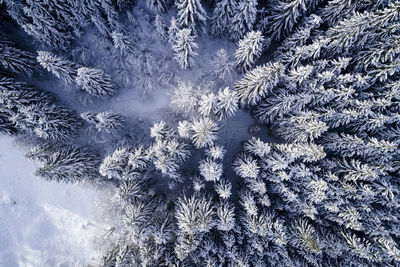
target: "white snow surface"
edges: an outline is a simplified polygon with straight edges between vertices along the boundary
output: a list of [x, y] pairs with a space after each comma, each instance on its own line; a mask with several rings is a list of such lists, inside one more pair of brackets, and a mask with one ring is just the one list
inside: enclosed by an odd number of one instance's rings
[[12, 267], [17, 266], [86, 266], [95, 260], [98, 256], [91, 243], [95, 235], [100, 231], [100, 226], [96, 223], [93, 211], [97, 192], [93, 189], [80, 187], [76, 185], [48, 182], [40, 179], [33, 174], [35, 167], [34, 163], [23, 157], [24, 149], [17, 146], [11, 137], [0, 136], [0, 266]]

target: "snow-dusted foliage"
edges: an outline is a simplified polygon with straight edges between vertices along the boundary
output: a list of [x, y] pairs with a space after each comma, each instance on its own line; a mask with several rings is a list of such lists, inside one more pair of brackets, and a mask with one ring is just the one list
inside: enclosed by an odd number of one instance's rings
[[190, 30], [195, 35], [199, 29], [204, 31], [207, 15], [204, 9], [200, 0], [175, 0], [175, 4], [177, 8], [177, 20], [179, 24], [182, 28], [186, 28]]
[[167, 1], [165, 0], [146, 0], [146, 3], [149, 8], [156, 12], [160, 13], [165, 12], [166, 8]]
[[249, 69], [258, 60], [262, 53], [265, 40], [260, 31], [250, 31], [244, 38], [240, 40], [238, 44], [238, 48], [236, 51], [235, 55], [236, 63], [235, 61], [236, 66], [245, 70]]
[[234, 66], [234, 62], [228, 55], [226, 50], [222, 48], [222, 49], [218, 50], [215, 55], [211, 63], [214, 72], [217, 77], [225, 81], [229, 81], [231, 79]]
[[50, 93], [39, 90], [28, 85], [10, 78], [0, 78], [0, 112], [5, 123], [3, 131], [14, 133], [29, 134], [43, 139], [60, 140], [67, 140], [77, 135], [81, 124], [77, 117], [72, 111], [65, 107], [56, 104], [54, 98]]
[[184, 29], [178, 31], [176, 35], [176, 41], [175, 41], [173, 46], [171, 47], [174, 49], [175, 53], [175, 58], [178, 63], [181, 67], [182, 69], [186, 69], [191, 68], [194, 64], [194, 58], [197, 54], [195, 51], [198, 47], [197, 43], [195, 42], [195, 38], [192, 34], [190, 29], [186, 28], [182, 28]]
[[215, 182], [219, 180], [221, 177], [223, 172], [222, 165], [222, 164], [215, 161], [211, 159], [208, 158], [200, 162], [199, 167], [200, 173], [202, 176], [206, 181], [211, 181]]
[[[179, 0], [25, 1], [0, 0], [0, 133], [19, 136], [18, 145], [27, 143], [33, 148], [26, 155], [38, 163], [37, 175], [47, 180], [94, 184], [105, 199], [101, 205], [105, 234], [97, 237], [97, 246], [103, 257], [90, 266], [400, 266], [399, 172], [400, 168], [400, 107], [400, 59], [400, 2], [396, 0], [276, 0], [272, 1], [250, 0]], [[91, 96], [84, 106], [70, 93], [59, 90], [65, 83], [72, 87], [76, 85]], [[79, 111], [80, 119], [70, 108]], [[61, 106], [63, 100], [69, 108]]]
[[65, 60], [60, 57], [56, 56], [50, 52], [44, 51], [38, 51], [38, 55], [36, 59], [42, 67], [64, 81], [69, 84], [73, 84], [77, 76], [77, 72], [78, 66], [73, 62]]
[[100, 161], [95, 152], [85, 147], [80, 147], [72, 145], [65, 145], [61, 146], [57, 145], [43, 145], [41, 146], [37, 146], [31, 149], [26, 155], [26, 157], [36, 161], [38, 165], [35, 175], [39, 176], [44, 179], [51, 181], [64, 182], [71, 182], [75, 183], [82, 180], [93, 181], [99, 179], [98, 168]]
[[229, 30], [231, 38], [236, 41], [244, 37], [247, 32], [253, 30], [257, 15], [257, 10], [258, 0], [240, 0], [237, 5], [235, 12], [231, 19], [230, 24]]
[[101, 70], [97, 69], [84, 67], [80, 67], [77, 71], [76, 83], [82, 87], [82, 90], [93, 96], [100, 97], [112, 96], [112, 95], [116, 94], [116, 90], [115, 86], [112, 82], [111, 78]]
[[235, 11], [237, 4], [235, 0], [217, 0], [215, 6], [213, 10], [213, 14], [211, 20], [211, 31], [213, 35], [221, 35], [229, 33], [229, 26], [231, 22], [231, 20], [235, 13]]
[[108, 141], [108, 137], [114, 137], [118, 138], [118, 134], [120, 136], [125, 125], [125, 121], [123, 117], [119, 114], [110, 112], [101, 112], [97, 113], [91, 112], [85, 112], [80, 114], [81, 118], [86, 121], [89, 125], [90, 139], [95, 142], [104, 143]]
[[200, 89], [195, 87], [192, 83], [189, 82], [179, 81], [177, 86], [175, 88], [171, 97], [171, 105], [176, 111], [181, 112], [190, 116], [195, 114], [197, 110], [199, 98]]
[[17, 73], [22, 73], [31, 76], [34, 70], [34, 56], [30, 52], [21, 50], [14, 47], [11, 42], [7, 42], [1, 43], [2, 39], [0, 37], [0, 66], [10, 71]]
[[218, 126], [214, 121], [209, 118], [205, 117], [206, 118], [195, 119], [192, 124], [192, 129], [193, 133], [191, 137], [192, 140], [194, 144], [197, 148], [201, 148], [213, 145], [214, 143], [218, 138]]

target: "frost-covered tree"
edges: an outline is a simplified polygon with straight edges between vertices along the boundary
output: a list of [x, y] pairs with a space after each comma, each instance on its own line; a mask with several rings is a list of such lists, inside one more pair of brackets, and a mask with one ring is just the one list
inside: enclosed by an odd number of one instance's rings
[[2, 78], [0, 81], [0, 111], [8, 121], [18, 133], [31, 134], [34, 136], [45, 139], [60, 140], [62, 141], [67, 140], [77, 135], [80, 128], [81, 124], [77, 117], [72, 111], [65, 107], [55, 104], [55, 99], [50, 93], [41, 91], [26, 84], [10, 78]]
[[78, 66], [76, 63], [64, 59], [55, 55], [50, 52], [44, 51], [38, 51], [38, 55], [36, 59], [42, 67], [64, 81], [69, 84], [73, 84], [77, 76], [77, 72]]
[[231, 90], [227, 87], [222, 90], [220, 89], [217, 96], [216, 97], [214, 109], [214, 114], [219, 120], [223, 120], [228, 118], [233, 117], [238, 109], [238, 105], [239, 101], [238, 98], [236, 91]]
[[167, 26], [166, 26], [164, 21], [160, 14], [157, 14], [154, 22], [156, 30], [163, 41], [168, 41], [168, 30]]
[[258, 60], [262, 53], [265, 42], [265, 39], [260, 31], [250, 31], [244, 38], [240, 40], [238, 44], [238, 48], [235, 53], [235, 57], [236, 61], [235, 63], [237, 67], [241, 68], [244, 70], [246, 70], [253, 66], [257, 60]]
[[194, 50], [199, 47], [195, 41], [195, 37], [192, 34], [190, 30], [186, 28], [183, 29], [178, 31], [176, 38], [177, 38], [175, 44], [171, 47], [174, 49], [175, 53], [175, 58], [182, 69], [186, 69], [191, 68], [194, 64], [194, 58], [197, 54]]
[[172, 179], [169, 182], [169, 186], [171, 189], [175, 187], [177, 183], [182, 182], [183, 177], [180, 171], [181, 166], [190, 155], [190, 151], [186, 143], [182, 142], [175, 138], [176, 134], [174, 130], [169, 126], [162, 121], [159, 123], [155, 123], [151, 129], [151, 136], [156, 139], [154, 143], [150, 146], [148, 153], [149, 158], [151, 159], [156, 169], [160, 171], [160, 173], [167, 176]]
[[194, 115], [197, 110], [199, 98], [199, 88], [195, 88], [193, 84], [187, 82], [179, 81], [178, 84], [174, 90], [171, 98], [171, 102], [172, 108], [189, 116]]
[[146, 3], [149, 8], [155, 12], [160, 13], [165, 12], [166, 8], [167, 1], [165, 0], [146, 0]]
[[275, 4], [271, 10], [271, 14], [268, 18], [268, 32], [271, 36], [272, 39], [280, 39], [281, 37], [291, 33], [293, 29], [298, 22], [299, 18], [304, 14], [307, 9], [311, 9], [311, 11], [320, 0], [286, 0], [284, 1], [279, 1]]
[[113, 41], [114, 47], [118, 49], [122, 55], [127, 55], [133, 52], [134, 51], [134, 47], [128, 36], [125, 35], [121, 32], [113, 31], [111, 34], [112, 39]]
[[203, 8], [200, 0], [175, 0], [175, 4], [177, 8], [178, 16], [177, 20], [179, 24], [182, 28], [186, 28], [190, 30], [194, 35], [199, 30], [205, 31], [205, 26], [207, 15]]
[[82, 90], [91, 95], [98, 97], [105, 97], [115, 95], [117, 91], [114, 84], [113, 84], [109, 75], [105, 74], [102, 70], [93, 68], [81, 67], [77, 71], [76, 83], [82, 87]]
[[0, 67], [7, 69], [16, 73], [23, 73], [29, 76], [31, 76], [33, 72], [35, 67], [34, 60], [34, 56], [30, 53], [26, 51], [21, 50], [8, 45], [12, 44], [0, 44]]
[[84, 120], [90, 124], [99, 132], [100, 132], [113, 135], [119, 132], [124, 126], [125, 125], [125, 121], [123, 117], [119, 114], [110, 112], [101, 112], [97, 113], [91, 112], [85, 112], [80, 115]]
[[279, 63], [270, 63], [256, 68], [246, 73], [241, 80], [238, 81], [234, 86], [238, 96], [241, 104], [254, 104], [258, 103], [261, 99], [263, 97], [270, 93], [278, 83], [282, 75], [283, 71], [283, 65]]
[[172, 16], [170, 22], [170, 26], [168, 28], [168, 40], [171, 45], [175, 45], [175, 44], [177, 40], [177, 35], [180, 29], [179, 25], [174, 16]]
[[249, 31], [253, 30], [257, 15], [257, 10], [258, 0], [241, 0], [238, 4], [236, 10], [235, 8], [234, 14], [229, 24], [230, 28], [229, 30], [231, 38], [236, 41], [242, 38]]
[[211, 65], [216, 76], [221, 79], [225, 81], [229, 81], [232, 77], [232, 73], [234, 66], [234, 61], [230, 58], [225, 49], [221, 48], [216, 53], [214, 57], [212, 58]]
[[215, 122], [208, 118], [201, 118], [199, 119], [195, 119], [192, 124], [192, 129], [193, 133], [191, 137], [192, 140], [194, 144], [197, 148], [201, 148], [209, 146], [214, 144], [214, 143], [218, 138], [218, 126]]
[[80, 147], [72, 145], [46, 145], [34, 147], [26, 155], [27, 158], [34, 160], [39, 164], [34, 174], [46, 180], [61, 182], [70, 182], [75, 183], [84, 180], [93, 182], [99, 178], [98, 169], [100, 162], [99, 158], [95, 152], [86, 147], [82, 146]]
[[214, 9], [213, 10], [213, 15], [211, 19], [211, 33], [214, 35], [222, 35], [229, 32], [229, 26], [231, 22], [231, 20], [235, 13], [235, 11], [237, 4], [236, 0], [218, 0], [215, 5]]
[[211, 181], [215, 182], [219, 180], [221, 178], [223, 171], [222, 164], [217, 162], [216, 161], [209, 158], [205, 158], [207, 159], [201, 161], [199, 165], [200, 174], [201, 174], [203, 178], [207, 181]]

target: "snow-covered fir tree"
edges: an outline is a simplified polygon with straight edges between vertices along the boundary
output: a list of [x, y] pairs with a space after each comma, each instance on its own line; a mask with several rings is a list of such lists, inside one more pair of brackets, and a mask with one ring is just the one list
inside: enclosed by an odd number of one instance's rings
[[231, 79], [234, 66], [234, 62], [229, 56], [226, 50], [222, 48], [222, 49], [218, 50], [212, 60], [211, 65], [216, 76], [221, 79], [225, 81], [229, 81]]
[[195, 42], [195, 38], [192, 34], [190, 29], [185, 28], [183, 29], [178, 31], [176, 37], [177, 38], [174, 45], [172, 46], [175, 52], [175, 58], [179, 65], [180, 65], [182, 69], [186, 69], [191, 68], [194, 64], [194, 58], [197, 54], [195, 51], [198, 47], [197, 43]]
[[236, 10], [235, 8], [234, 14], [230, 22], [230, 27], [229, 32], [232, 39], [236, 41], [244, 37], [247, 32], [253, 30], [257, 15], [257, 7], [258, 3], [257, 0], [241, 0], [237, 5]]
[[240, 40], [238, 44], [238, 48], [235, 53], [236, 63], [235, 61], [236, 66], [244, 70], [248, 69], [255, 64], [261, 55], [263, 48], [265, 44], [265, 39], [260, 31], [250, 31], [244, 38]]
[[26, 155], [26, 157], [35, 161], [38, 163], [38, 167], [35, 172], [36, 175], [46, 180], [60, 182], [69, 182], [76, 183], [85, 180], [91, 182], [95, 182], [98, 178], [98, 168], [100, 161], [95, 152], [85, 147], [80, 147], [72, 145], [64, 145], [60, 146], [54, 145], [45, 145], [43, 146], [38, 146], [31, 149]]
[[38, 55], [36, 59], [42, 67], [64, 81], [69, 84], [73, 84], [77, 76], [77, 72], [78, 66], [76, 63], [69, 61], [55, 55], [50, 52], [44, 51], [38, 51]]
[[205, 31], [205, 26], [207, 15], [202, 5], [200, 0], [175, 0], [175, 4], [177, 8], [177, 20], [180, 26], [180, 27], [189, 29], [194, 35], [200, 30]]
[[229, 31], [229, 26], [231, 22], [231, 20], [235, 13], [235, 11], [237, 4], [236, 0], [218, 0], [215, 5], [214, 9], [213, 10], [213, 15], [211, 19], [211, 31], [213, 35], [220, 35], [227, 34]]
[[82, 90], [91, 95], [97, 97], [105, 97], [115, 95], [117, 91], [114, 84], [113, 84], [109, 75], [105, 74], [102, 70], [93, 68], [79, 67], [77, 71], [76, 83], [82, 87]]
[[166, 7], [167, 1], [165, 0], [146, 0], [146, 3], [149, 8], [155, 12], [160, 13], [162, 13], [166, 11]]

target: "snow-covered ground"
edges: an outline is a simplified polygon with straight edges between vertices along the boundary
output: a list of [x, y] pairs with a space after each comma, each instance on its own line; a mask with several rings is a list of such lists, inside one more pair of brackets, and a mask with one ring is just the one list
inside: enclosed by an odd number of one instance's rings
[[66, 184], [51, 183], [41, 180], [33, 175], [35, 167], [33, 162], [23, 158], [24, 150], [13, 143], [13, 139], [5, 136], [0, 136], [0, 266], [85, 266], [98, 256], [91, 243], [94, 236], [100, 231], [100, 227], [95, 221], [93, 210], [96, 197], [98, 193], [93, 189]]

